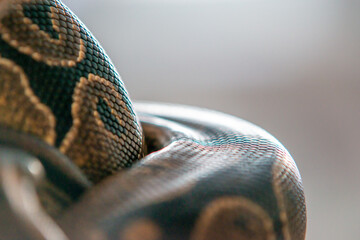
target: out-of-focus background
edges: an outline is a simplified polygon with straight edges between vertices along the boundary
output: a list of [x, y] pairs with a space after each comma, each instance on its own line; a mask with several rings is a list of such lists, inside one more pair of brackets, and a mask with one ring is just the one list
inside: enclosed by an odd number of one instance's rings
[[123, 78], [132, 99], [170, 102], [207, 107], [229, 113], [250, 121], [268, 130], [286, 146], [296, 161], [303, 178], [308, 209], [308, 222], [307, 239], [360, 239], [360, 231], [360, 58], [360, 1], [333, 0], [125, 0], [63, 0], [80, 18], [95, 35], [108, 53]]

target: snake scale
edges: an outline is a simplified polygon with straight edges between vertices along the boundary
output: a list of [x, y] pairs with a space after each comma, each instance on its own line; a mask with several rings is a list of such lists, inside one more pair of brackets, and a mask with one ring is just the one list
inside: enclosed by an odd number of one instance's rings
[[[286, 149], [271, 135], [257, 126], [235, 117], [214, 111], [180, 105], [145, 102], [132, 103], [121, 79], [111, 61], [92, 34], [72, 12], [58, 0], [0, 0], [0, 145], [9, 144], [38, 158], [45, 170], [45, 176], [37, 185], [37, 194], [43, 212], [57, 230], [50, 233], [50, 224], [29, 223], [44, 234], [34, 234], [27, 228], [28, 239], [100, 239], [143, 240], [188, 239], [192, 240], [279, 239], [304, 239], [306, 227], [306, 206], [301, 178], [295, 163]], [[0, 231], [0, 238], [8, 236]]]

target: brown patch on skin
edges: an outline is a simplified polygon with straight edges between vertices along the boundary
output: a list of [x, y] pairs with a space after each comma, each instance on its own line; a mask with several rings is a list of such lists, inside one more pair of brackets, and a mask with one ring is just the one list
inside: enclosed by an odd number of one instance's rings
[[305, 208], [302, 212], [301, 206], [304, 202], [303, 195], [299, 192], [296, 193], [297, 198], [296, 202], [292, 201], [288, 198], [287, 198], [286, 194], [296, 189], [295, 185], [301, 178], [294, 162], [288, 153], [282, 152], [273, 166], [272, 172], [273, 180], [273, 187], [274, 193], [276, 197], [279, 210], [279, 214], [282, 225], [282, 231], [284, 240], [300, 240], [305, 239], [305, 225], [306, 219], [303, 214], [304, 214]]
[[103, 230], [100, 229], [96, 227], [92, 227], [86, 226], [88, 228], [87, 231], [88, 235], [86, 237], [87, 240], [109, 240], [106, 235], [103, 231]]
[[8, 10], [8, 5], [9, 5], [7, 1], [5, 0], [0, 0], [0, 18], [5, 15], [7, 10]]
[[[86, 48], [81, 37], [79, 23], [71, 16], [67, 13], [62, 5], [57, 4], [57, 7], [50, 7], [51, 11], [51, 16], [53, 28], [59, 35], [59, 39], [54, 39], [46, 32], [41, 30], [38, 25], [33, 23], [32, 20], [24, 15], [22, 4], [25, 3], [35, 2], [28, 0], [14, 0], [7, 4], [7, 11], [2, 11], [2, 17], [0, 21], [0, 33], [3, 40], [20, 52], [31, 56], [34, 60], [44, 62], [51, 66], [56, 66], [71, 67], [82, 60], [85, 56]], [[61, 26], [67, 26], [66, 28]]]
[[162, 239], [162, 233], [160, 227], [155, 223], [149, 219], [141, 219], [131, 222], [120, 234], [120, 240], [158, 240]]
[[[125, 104], [122, 100], [122, 96], [113, 84], [105, 79], [95, 75], [89, 74], [88, 78], [81, 78], [74, 91], [72, 109], [73, 124], [70, 130], [66, 135], [60, 147], [60, 151], [66, 155], [85, 171], [85, 173], [92, 181], [97, 182], [104, 177], [113, 173], [127, 166], [142, 157], [142, 149], [141, 151], [142, 139], [141, 130], [134, 115], [128, 110]], [[107, 129], [98, 111], [99, 98], [103, 100], [111, 110], [111, 114], [126, 132], [119, 135], [115, 134]], [[109, 117], [107, 117], [110, 122], [115, 122]]]
[[37, 136], [52, 146], [55, 141], [56, 134], [55, 129], [55, 118], [49, 107], [40, 102], [39, 98], [33, 93], [26, 76], [22, 69], [12, 61], [0, 57], [0, 124], [4, 125], [13, 129], [25, 132]]
[[237, 196], [231, 197], [221, 197], [213, 201], [205, 207], [195, 225], [194, 231], [191, 237], [191, 240], [219, 240], [223, 239], [232, 240], [274, 240], [276, 239], [273, 227], [273, 223], [271, 219], [261, 206], [260, 206], [246, 198]]

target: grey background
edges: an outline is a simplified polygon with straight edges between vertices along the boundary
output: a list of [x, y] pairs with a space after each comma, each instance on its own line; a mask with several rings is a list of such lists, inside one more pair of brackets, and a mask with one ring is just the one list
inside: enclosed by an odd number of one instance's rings
[[308, 0], [158, 0], [63, 0], [77, 14], [103, 45], [123, 78], [132, 99], [161, 101], [195, 105], [215, 109], [235, 115], [255, 123], [269, 131], [286, 146], [296, 161], [303, 178], [308, 209], [308, 224], [307, 239], [360, 239], [360, 193], [359, 182], [360, 96], [360, 1]]

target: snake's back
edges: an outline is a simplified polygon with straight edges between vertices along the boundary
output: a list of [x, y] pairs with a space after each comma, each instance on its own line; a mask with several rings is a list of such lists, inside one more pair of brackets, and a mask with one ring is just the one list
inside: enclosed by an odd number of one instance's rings
[[[300, 175], [292, 158], [283, 146], [267, 132], [246, 121], [228, 115], [213, 111], [177, 105], [145, 103], [135, 105], [148, 140], [149, 148], [155, 150], [122, 175], [111, 177], [91, 190], [67, 215], [62, 221], [65, 226], [72, 227], [71, 233], [82, 238], [87, 238], [91, 235], [85, 226], [91, 226], [91, 229], [106, 229], [106, 236], [111, 236], [111, 239], [142, 239], [148, 234], [160, 237], [153, 239], [190, 239], [194, 240], [247, 239], [304, 239], [306, 223], [306, 211], [302, 185]], [[99, 211], [88, 211], [89, 207]]]
[[[260, 128], [243, 120], [218, 112], [186, 106], [156, 103], [138, 103], [134, 106], [117, 71], [106, 54], [92, 34], [71, 11], [58, 0], [0, 0], [0, 132], [8, 136], [0, 136], [0, 151], [3, 145], [10, 145], [38, 157], [46, 170], [46, 176], [41, 183], [37, 194], [41, 203], [40, 211], [54, 221], [54, 229], [61, 233], [59, 239], [90, 239], [159, 240], [180, 239], [203, 240], [268, 239], [300, 240], [305, 238], [306, 222], [306, 209], [301, 177], [294, 161], [284, 146], [268, 133]], [[41, 230], [45, 227], [35, 222], [30, 224]]]

